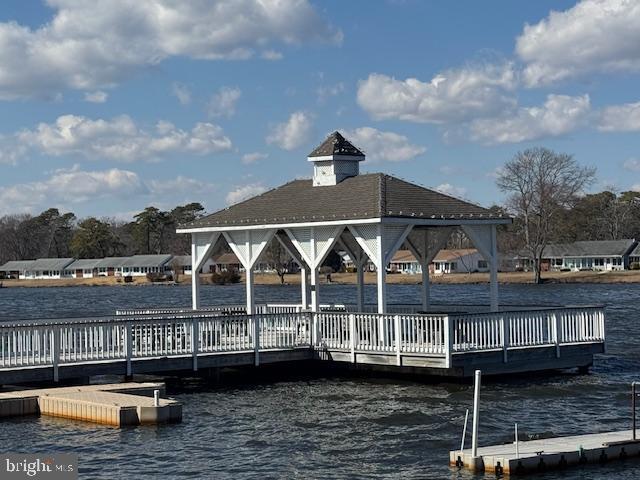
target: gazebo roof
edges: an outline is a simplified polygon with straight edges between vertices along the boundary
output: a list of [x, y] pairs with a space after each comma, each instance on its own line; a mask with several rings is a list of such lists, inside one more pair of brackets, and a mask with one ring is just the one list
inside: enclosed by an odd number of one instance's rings
[[[249, 226], [380, 218], [384, 217], [449, 220], [503, 220], [507, 218], [477, 205], [381, 173], [355, 175], [331, 186], [314, 187], [310, 179], [293, 181], [257, 196], [181, 226], [181, 229], [234, 226]], [[313, 152], [322, 148], [326, 142]]]
[[326, 138], [324, 142], [314, 149], [308, 156], [311, 157], [320, 157], [336, 155], [349, 156], [365, 157], [364, 153], [342, 136], [339, 132], [335, 131]]

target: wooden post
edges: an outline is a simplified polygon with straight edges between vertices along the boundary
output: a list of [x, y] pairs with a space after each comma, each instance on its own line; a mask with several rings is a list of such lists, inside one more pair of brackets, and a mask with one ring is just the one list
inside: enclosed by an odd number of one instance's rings
[[394, 317], [394, 332], [396, 347], [396, 360], [397, 366], [401, 366], [402, 364], [401, 356], [402, 338], [401, 326], [400, 315], [395, 314]]
[[425, 256], [420, 259], [421, 263], [422, 275], [422, 286], [421, 290], [422, 310], [426, 312], [429, 309], [430, 291], [429, 264], [426, 261], [426, 253]]
[[301, 299], [302, 309], [306, 310], [308, 307], [308, 295], [307, 274], [307, 270], [304, 265], [300, 265], [301, 283]]
[[246, 299], [246, 310], [248, 315], [253, 315], [255, 310], [254, 291], [254, 280], [252, 266], [248, 265], [245, 266]]
[[132, 334], [132, 326], [131, 322], [127, 322], [125, 326], [125, 345], [126, 367], [126, 376], [131, 378], [132, 374], [132, 347], [133, 343]]
[[319, 285], [318, 270], [317, 266], [312, 266], [311, 269], [311, 310], [314, 312], [319, 312]]
[[366, 260], [361, 258], [359, 262], [356, 265], [357, 270], [356, 271], [357, 295], [357, 312], [364, 312], [364, 267]]
[[444, 324], [444, 345], [446, 350], [445, 353], [445, 368], [451, 368], [454, 337], [453, 326], [453, 321], [448, 315], [443, 318]]
[[503, 362], [506, 363], [508, 362], [508, 353], [510, 334], [510, 321], [507, 315], [503, 314], [500, 318], [501, 332], [503, 343]]
[[472, 436], [472, 458], [477, 458], [478, 440], [479, 412], [480, 393], [481, 379], [481, 371], [476, 369], [475, 374], [474, 390], [473, 411]]
[[499, 308], [498, 303], [498, 263], [497, 240], [496, 228], [495, 224], [490, 226], [491, 232], [490, 238], [491, 238], [490, 246], [491, 250], [490, 255], [491, 255], [490, 264], [490, 296], [491, 312], [497, 312]]
[[51, 348], [52, 355], [53, 373], [53, 381], [58, 383], [59, 379], [59, 371], [60, 349], [60, 333], [59, 326], [54, 326], [52, 331], [52, 335], [51, 339], [52, 343]]
[[199, 277], [198, 268], [196, 268], [198, 264], [197, 252], [196, 235], [192, 233], [192, 244], [191, 248], [192, 268], [191, 272], [192, 294], [192, 308], [195, 310], [199, 309], [200, 305], [200, 281]]
[[356, 358], [355, 350], [356, 342], [356, 335], [355, 320], [355, 316], [353, 313], [349, 315], [349, 319], [350, 341], [351, 362], [355, 364]]
[[259, 366], [259, 360], [260, 338], [260, 315], [254, 315], [250, 318], [253, 318], [254, 334], [253, 332], [254, 338], [254, 354], [255, 366]]
[[198, 370], [199, 331], [198, 326], [198, 321], [196, 318], [192, 318], [191, 325], [191, 336], [192, 356], [193, 372]]

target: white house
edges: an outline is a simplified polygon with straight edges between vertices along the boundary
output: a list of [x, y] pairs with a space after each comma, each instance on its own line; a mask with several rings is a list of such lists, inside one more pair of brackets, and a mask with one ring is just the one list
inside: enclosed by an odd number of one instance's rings
[[640, 242], [635, 248], [629, 255], [629, 259], [630, 267], [633, 268], [633, 267], [638, 268], [640, 267]]
[[[430, 264], [430, 273], [438, 274], [457, 273], [486, 272], [489, 271], [487, 263], [479, 252], [475, 249], [441, 249]], [[398, 272], [408, 274], [421, 274], [422, 270], [420, 265], [413, 254], [408, 250], [398, 250], [389, 265], [388, 270], [392, 272]]]
[[80, 278], [91, 278], [99, 276], [98, 266], [103, 259], [80, 259], [75, 261], [65, 268], [65, 277]]
[[544, 249], [542, 268], [546, 270], [554, 270], [569, 269], [574, 271], [585, 270], [598, 270], [603, 271], [624, 270], [629, 268], [631, 254], [638, 244], [635, 239], [622, 239], [620, 240], [590, 241], [577, 241], [572, 243], [549, 245]]
[[[178, 269], [178, 273], [183, 274], [190, 275], [192, 272], [192, 259], [191, 255], [181, 255], [177, 256], [174, 256], [168, 264], [172, 271], [176, 266]], [[212, 258], [208, 258], [203, 264], [200, 270], [200, 273], [210, 273], [214, 271], [214, 262]]]
[[4, 278], [21, 279], [25, 279], [27, 271], [34, 262], [34, 260], [20, 260], [18, 261], [7, 261], [4, 265], [0, 266], [0, 277]]
[[74, 262], [74, 258], [42, 258], [34, 261], [25, 269], [24, 278], [29, 279], [59, 279], [65, 277], [65, 272], [70, 264]]
[[161, 254], [157, 255], [135, 255], [131, 257], [125, 257], [119, 266], [115, 266], [115, 276], [127, 276], [138, 277], [145, 276], [149, 273], [160, 273], [171, 272], [170, 262], [173, 256], [169, 254]]

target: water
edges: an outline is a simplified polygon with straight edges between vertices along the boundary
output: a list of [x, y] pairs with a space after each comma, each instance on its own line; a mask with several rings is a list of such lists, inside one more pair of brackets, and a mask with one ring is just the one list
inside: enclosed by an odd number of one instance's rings
[[[1, 451], [40, 452], [77, 452], [80, 456], [82, 478], [100, 479], [127, 478], [328, 478], [479, 479], [484, 477], [448, 469], [448, 451], [459, 446], [464, 411], [472, 405], [472, 385], [449, 382], [431, 383], [369, 378], [321, 378], [310, 376], [286, 380], [215, 388], [198, 383], [188, 385], [173, 396], [184, 403], [184, 423], [177, 425], [118, 429], [46, 417], [5, 420], [0, 425]], [[550, 431], [560, 435], [630, 428], [629, 383], [640, 376], [640, 351], [637, 322], [640, 305], [640, 285], [501, 285], [501, 299], [506, 303], [549, 304], [603, 303], [607, 305], [607, 354], [598, 356], [591, 375], [559, 374], [530, 375], [485, 381], [482, 392], [481, 444], [509, 441], [515, 420], [527, 433]], [[0, 290], [0, 311], [8, 313], [6, 318], [111, 314], [115, 308], [150, 306], [186, 306], [190, 298], [189, 287], [90, 287]], [[551, 473], [535, 478], [592, 479], [631, 479], [640, 478], [640, 461], [589, 467], [560, 474]], [[432, 287], [434, 301], [457, 299], [466, 303], [488, 302], [486, 285], [436, 285]], [[221, 287], [203, 286], [203, 304], [243, 302], [243, 285]], [[258, 286], [257, 301], [294, 301], [299, 298], [298, 287]], [[418, 286], [389, 285], [391, 302], [413, 302], [419, 298]], [[330, 285], [322, 288], [322, 301], [348, 301], [356, 291], [348, 286]], [[374, 287], [367, 287], [366, 295], [371, 302], [375, 297]]]

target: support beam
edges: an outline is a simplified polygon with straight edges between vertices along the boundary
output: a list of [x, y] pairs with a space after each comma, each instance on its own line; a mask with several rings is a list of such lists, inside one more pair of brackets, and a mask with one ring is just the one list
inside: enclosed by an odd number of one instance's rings
[[312, 268], [310, 274], [311, 272], [310, 278], [311, 282], [311, 310], [314, 312], [319, 312], [319, 277], [317, 268]]
[[221, 234], [216, 232], [212, 234], [198, 233], [192, 233], [192, 246], [191, 250], [192, 262], [192, 268], [191, 273], [192, 279], [192, 309], [197, 310], [200, 306], [200, 286], [199, 271], [210, 256]]
[[499, 311], [498, 294], [498, 278], [497, 274], [499, 258], [497, 248], [497, 243], [496, 224], [493, 225], [465, 225], [461, 227], [465, 233], [472, 241], [480, 253], [487, 262], [490, 268], [490, 305], [491, 311]]
[[[376, 263], [377, 275], [377, 295], [378, 313], [382, 314], [386, 313], [386, 257], [384, 249], [384, 227], [380, 225], [378, 226], [377, 241]], [[383, 329], [379, 332], [384, 335]]]
[[366, 262], [366, 259], [356, 265], [356, 273], [357, 295], [357, 312], [363, 312], [364, 308], [364, 270]]
[[301, 302], [303, 310], [307, 309], [309, 304], [308, 297], [308, 271], [305, 265], [300, 265], [301, 285]]
[[254, 275], [253, 268], [252, 267], [245, 269], [246, 299], [246, 310], [248, 315], [253, 315], [255, 312], [254, 286]]
[[491, 250], [490, 273], [490, 307], [492, 312], [496, 312], [499, 310], [498, 299], [498, 258], [496, 225], [491, 225]]

